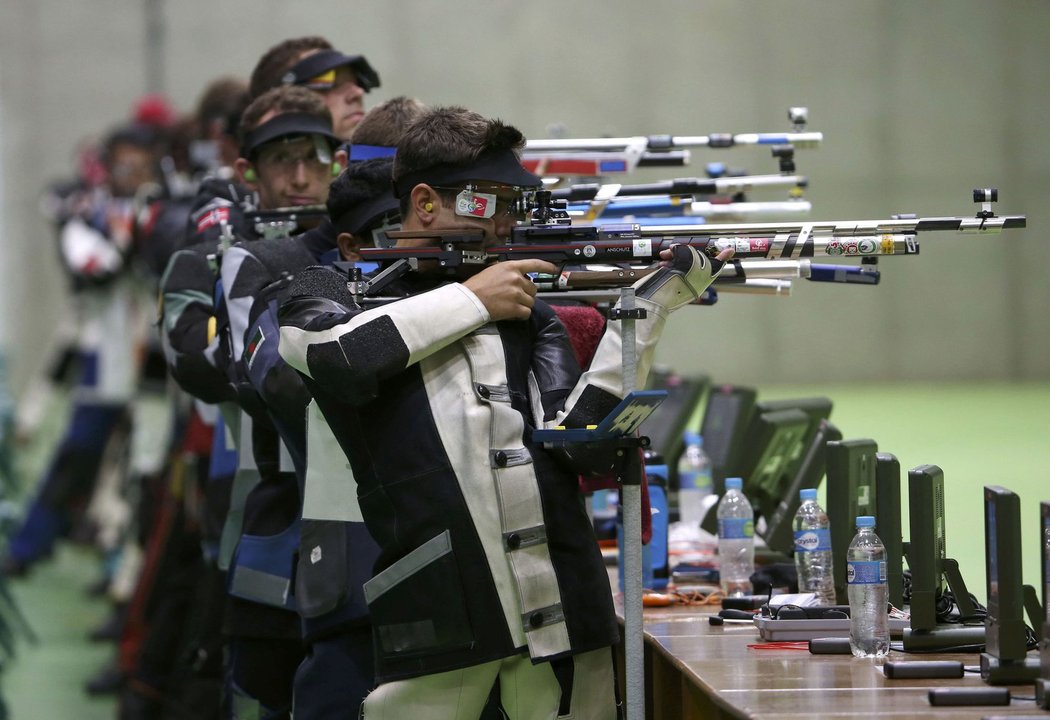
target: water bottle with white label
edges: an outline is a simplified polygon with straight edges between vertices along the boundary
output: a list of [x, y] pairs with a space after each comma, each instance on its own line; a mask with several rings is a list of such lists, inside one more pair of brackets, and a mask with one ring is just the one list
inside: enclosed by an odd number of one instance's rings
[[703, 448], [703, 439], [698, 433], [687, 431], [684, 435], [685, 446], [677, 466], [677, 472], [679, 487], [678, 495], [679, 515], [680, 520], [695, 529], [703, 519], [705, 511], [705, 499], [711, 492], [711, 468], [710, 461]]
[[850, 626], [849, 643], [854, 656], [881, 658], [889, 652], [888, 591], [886, 571], [886, 552], [883, 544], [874, 531], [875, 521], [874, 516], [861, 516], [856, 519], [857, 533], [847, 550], [847, 577], [850, 612]]
[[829, 518], [816, 499], [817, 493], [816, 489], [802, 489], [800, 493], [801, 504], [794, 518], [793, 524], [795, 547], [795, 559], [799, 592], [816, 594], [819, 605], [835, 605], [835, 597], [830, 527]]
[[718, 528], [718, 550], [721, 586], [723, 593], [727, 596], [738, 596], [749, 595], [754, 591], [750, 578], [754, 570], [754, 516], [752, 507], [742, 490], [742, 478], [726, 478], [725, 483], [726, 491], [719, 503], [717, 510]]

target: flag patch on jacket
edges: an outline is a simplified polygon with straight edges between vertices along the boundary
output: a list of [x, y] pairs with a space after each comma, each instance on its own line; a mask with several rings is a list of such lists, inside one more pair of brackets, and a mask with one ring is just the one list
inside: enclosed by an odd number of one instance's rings
[[266, 337], [261, 326], [256, 329], [256, 330], [245, 349], [245, 359], [249, 370], [251, 369], [254, 360], [259, 349], [266, 341]]
[[207, 228], [229, 222], [230, 212], [229, 207], [216, 207], [205, 212], [197, 218], [197, 233], [203, 232]]

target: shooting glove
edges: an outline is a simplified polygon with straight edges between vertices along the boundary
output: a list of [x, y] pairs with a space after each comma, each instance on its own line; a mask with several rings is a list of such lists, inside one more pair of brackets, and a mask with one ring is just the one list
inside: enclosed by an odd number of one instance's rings
[[670, 264], [643, 278], [634, 284], [636, 297], [648, 300], [664, 308], [667, 312], [671, 312], [691, 302], [702, 294], [719, 274], [724, 266], [723, 262], [711, 259], [701, 254], [694, 248], [684, 243], [672, 246], [672, 257]]

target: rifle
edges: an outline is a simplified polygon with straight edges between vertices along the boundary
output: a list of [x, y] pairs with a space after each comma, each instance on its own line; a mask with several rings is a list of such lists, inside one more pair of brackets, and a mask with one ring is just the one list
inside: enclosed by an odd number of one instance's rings
[[542, 175], [597, 176], [628, 173], [638, 166], [673, 164], [689, 164], [689, 148], [698, 147], [725, 149], [745, 145], [759, 145], [779, 147], [793, 152], [794, 148], [810, 148], [818, 146], [823, 140], [823, 133], [803, 131], [808, 119], [808, 110], [803, 107], [789, 108], [788, 115], [793, 124], [793, 132], [767, 133], [719, 133], [695, 136], [654, 135], [610, 138], [560, 139], [527, 140], [521, 163], [530, 171]]
[[485, 264], [495, 261], [532, 258], [545, 260], [562, 267], [598, 263], [656, 263], [662, 250], [684, 243], [711, 257], [732, 246], [736, 259], [760, 258], [775, 260], [821, 257], [859, 257], [868, 264], [884, 255], [911, 255], [919, 253], [918, 234], [939, 231], [990, 234], [1026, 226], [1026, 216], [996, 216], [990, 205], [998, 200], [996, 188], [974, 189], [974, 201], [984, 205], [974, 218], [899, 216], [885, 220], [810, 221], [799, 223], [709, 224], [694, 226], [572, 226], [566, 212], [551, 207], [549, 191], [537, 191], [531, 202], [532, 224], [513, 228], [510, 243], [483, 248], [483, 235], [475, 230], [389, 232], [391, 238], [428, 238], [434, 244], [422, 247], [366, 248], [360, 252], [367, 261], [394, 261], [391, 265], [370, 279], [351, 278], [351, 288], [362, 296], [375, 295], [392, 280], [418, 267], [420, 261], [432, 260], [441, 268], [451, 269], [466, 264]]
[[762, 175], [727, 176], [707, 178], [686, 177], [650, 183], [632, 184], [620, 184], [580, 183], [550, 191], [552, 200], [564, 200], [571, 203], [616, 198], [655, 195], [687, 195], [692, 196], [733, 195], [761, 188], [804, 188], [808, 186], [808, 177], [796, 174], [766, 174]]
[[812, 208], [811, 203], [805, 200], [797, 199], [782, 201], [754, 201], [724, 202], [699, 201], [672, 196], [632, 198], [607, 202], [593, 201], [568, 205], [569, 217], [587, 222], [604, 222], [631, 217], [640, 225], [686, 222], [696, 223], [698, 217], [707, 220], [714, 219], [735, 220], [747, 217], [798, 215], [808, 215]]
[[248, 221], [253, 224], [255, 230], [264, 239], [286, 237], [292, 234], [301, 227], [312, 227], [327, 217], [327, 208], [323, 205], [307, 205], [309, 206], [285, 207], [268, 210], [255, 210], [246, 212], [245, 216]]

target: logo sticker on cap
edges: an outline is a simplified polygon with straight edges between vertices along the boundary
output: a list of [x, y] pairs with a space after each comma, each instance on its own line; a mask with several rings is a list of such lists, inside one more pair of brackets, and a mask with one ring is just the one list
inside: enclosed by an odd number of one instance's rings
[[465, 189], [458, 194], [456, 200], [456, 215], [483, 218], [491, 218], [495, 213], [497, 198], [495, 194], [478, 193]]

